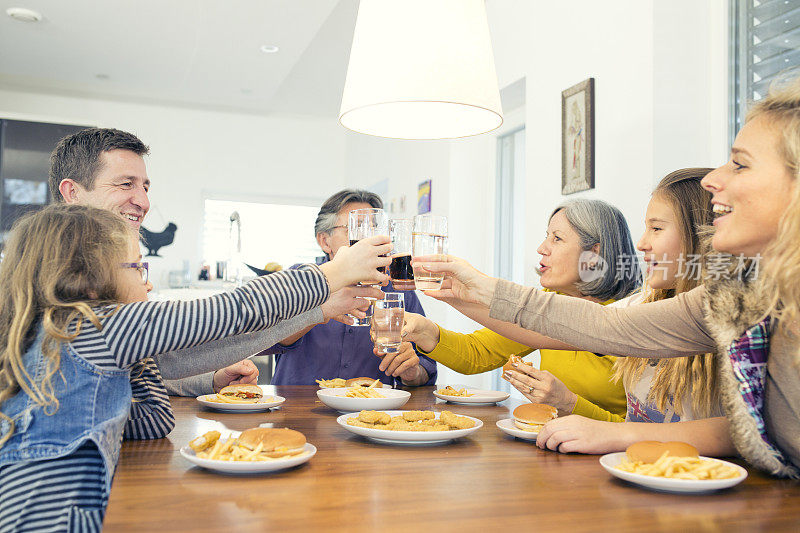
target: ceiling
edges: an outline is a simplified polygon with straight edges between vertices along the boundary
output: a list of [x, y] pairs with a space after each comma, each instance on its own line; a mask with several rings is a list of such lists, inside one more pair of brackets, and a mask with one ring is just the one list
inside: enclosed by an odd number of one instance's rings
[[[98, 2], [94, 0], [0, 0], [0, 88], [261, 114], [284, 113], [335, 117], [338, 113], [358, 6], [358, 0], [122, 0]], [[23, 7], [41, 12], [43, 20], [35, 24], [10, 19], [5, 13], [9, 7]], [[260, 50], [261, 45], [276, 45], [280, 51], [269, 55]]]

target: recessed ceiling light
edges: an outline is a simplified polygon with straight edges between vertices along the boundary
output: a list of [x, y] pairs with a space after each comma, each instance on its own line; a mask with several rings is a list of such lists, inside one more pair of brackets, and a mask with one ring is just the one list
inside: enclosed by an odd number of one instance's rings
[[26, 8], [16, 7], [11, 7], [6, 10], [6, 14], [13, 19], [18, 21], [31, 23], [40, 22], [43, 18], [40, 13]]
[[110, 76], [108, 74], [100, 73], [98, 74], [96, 74], [95, 77], [100, 80], [106, 80], [110, 79]]
[[273, 45], [265, 45], [267, 44], [260, 46], [260, 50], [265, 53], [272, 54], [272, 53], [276, 53], [280, 50], [277, 46]]

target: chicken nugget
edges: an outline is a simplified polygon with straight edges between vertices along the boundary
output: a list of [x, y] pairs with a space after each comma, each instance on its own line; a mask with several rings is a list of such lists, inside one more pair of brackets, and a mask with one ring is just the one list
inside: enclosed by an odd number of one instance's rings
[[435, 418], [435, 414], [431, 411], [411, 410], [413, 411], [407, 411], [402, 414], [404, 419], [410, 422], [414, 422], [422, 420], [433, 419]]
[[454, 429], [466, 429], [474, 427], [475, 423], [474, 421], [466, 417], [456, 415], [449, 411], [442, 411], [439, 420]]
[[429, 426], [428, 427], [428, 431], [449, 431], [451, 427], [446, 424], [440, 423], [436, 423], [436, 424]]
[[196, 452], [200, 452], [214, 445], [220, 437], [221, 435], [219, 431], [209, 431], [203, 435], [192, 440], [189, 443], [190, 448]]
[[412, 424], [405, 420], [400, 417], [397, 417], [401, 419], [392, 421], [384, 428], [387, 429], [397, 431], [413, 431]]
[[357, 418], [354, 417], [347, 420], [347, 424], [353, 426], [357, 427], [370, 428], [375, 428], [375, 424], [362, 422]]
[[365, 423], [376, 424], [389, 424], [391, 421], [391, 416], [388, 414], [383, 412], [370, 410], [362, 410], [358, 416], [358, 420]]

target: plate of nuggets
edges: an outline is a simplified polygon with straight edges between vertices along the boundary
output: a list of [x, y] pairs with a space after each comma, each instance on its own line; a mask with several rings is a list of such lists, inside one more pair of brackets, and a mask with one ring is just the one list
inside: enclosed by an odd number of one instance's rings
[[360, 412], [341, 415], [337, 419], [337, 423], [345, 429], [351, 432], [377, 442], [391, 444], [414, 445], [440, 444], [472, 434], [483, 426], [482, 421], [476, 418], [457, 415], [449, 411], [436, 412], [427, 410], [423, 411], [385, 411], [364, 410]]
[[459, 404], [480, 405], [493, 405], [498, 402], [501, 402], [509, 398], [510, 394], [505, 392], [456, 387], [448, 386], [435, 390], [433, 393], [436, 397], [451, 403]]

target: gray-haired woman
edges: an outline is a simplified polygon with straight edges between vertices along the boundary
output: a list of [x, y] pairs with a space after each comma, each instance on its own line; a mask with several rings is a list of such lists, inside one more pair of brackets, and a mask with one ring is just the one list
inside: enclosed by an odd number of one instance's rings
[[[626, 398], [622, 385], [610, 382], [614, 358], [575, 350], [570, 346], [527, 331], [526, 344], [521, 344], [504, 337], [506, 331], [517, 326], [489, 319], [486, 308], [444, 299], [448, 303], [466, 315], [489, 327], [470, 334], [461, 334], [446, 330], [425, 317], [406, 313], [406, 336], [435, 360], [461, 373], [475, 374], [502, 367], [512, 355], [522, 356], [540, 348], [541, 363], [536, 386], [521, 391], [529, 400], [555, 406], [561, 415], [573, 413], [605, 421], [623, 421], [626, 409]], [[538, 249], [542, 257], [537, 271], [541, 277], [541, 284], [546, 290], [605, 304], [627, 296], [640, 286], [640, 273], [636, 260], [621, 261], [617, 258], [635, 258], [635, 250], [625, 218], [618, 209], [602, 201], [581, 199], [564, 203], [550, 214], [546, 237]]]

